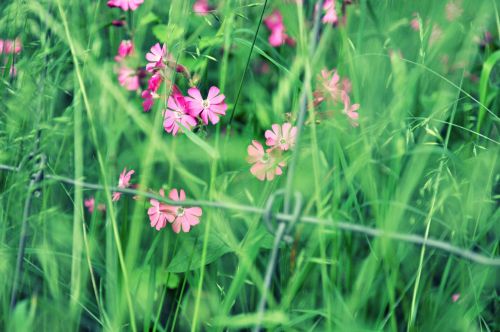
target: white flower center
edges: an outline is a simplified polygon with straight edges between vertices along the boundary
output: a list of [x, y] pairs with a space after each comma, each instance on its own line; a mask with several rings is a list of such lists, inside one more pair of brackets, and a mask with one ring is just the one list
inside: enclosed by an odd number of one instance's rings
[[175, 118], [178, 119], [182, 118], [182, 113], [180, 112], [175, 112]]
[[176, 209], [176, 213], [177, 217], [182, 217], [185, 213], [185, 209], [183, 207], [179, 207]]
[[210, 106], [210, 101], [207, 99], [206, 99], [202, 101], [202, 106], [204, 109], [208, 109]]
[[279, 144], [281, 145], [285, 145], [286, 143], [286, 141], [282, 136], [279, 140]]
[[261, 159], [260, 160], [261, 162], [265, 164], [269, 162], [270, 160], [270, 158], [268, 154], [269, 153], [265, 153]]

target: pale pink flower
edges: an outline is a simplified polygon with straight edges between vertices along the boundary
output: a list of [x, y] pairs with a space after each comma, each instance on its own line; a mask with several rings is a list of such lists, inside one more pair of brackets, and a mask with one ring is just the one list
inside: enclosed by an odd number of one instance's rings
[[361, 105], [357, 104], [351, 104], [348, 94], [344, 93], [342, 95], [342, 99], [344, 103], [344, 108], [343, 113], [347, 115], [350, 120], [351, 124], [355, 127], [359, 126], [359, 121], [358, 123], [359, 117], [358, 111]]
[[456, 3], [455, 1], [450, 1], [446, 4], [445, 9], [446, 19], [451, 22], [455, 20], [462, 15], [463, 11], [463, 10], [460, 4], [461, 2]]
[[100, 202], [97, 206], [98, 211], [103, 212], [107, 211], [106, 210], [106, 208], [105, 204], [101, 203]]
[[12, 53], [17, 54], [21, 52], [22, 48], [22, 44], [20, 39], [16, 38], [15, 40], [4, 40], [0, 39], [0, 54], [4, 53], [5, 54], [10, 54]]
[[337, 70], [334, 69], [330, 71], [323, 69], [318, 79], [324, 92], [329, 94], [332, 100], [336, 102], [340, 100], [342, 92], [342, 88], [339, 83], [340, 83], [340, 77], [338, 74]]
[[159, 43], [156, 43], [155, 45], [151, 47], [150, 52], [149, 51], [146, 55], [146, 59], [150, 62], [146, 65], [146, 70], [150, 72], [152, 72], [156, 70], [157, 69], [162, 68], [166, 65], [164, 63], [168, 58], [167, 46], [164, 43], [162, 47]]
[[[130, 182], [131, 176], [136, 172], [133, 170], [127, 171], [126, 167], [122, 172], [119, 177], [118, 188], [120, 188], [124, 189], [130, 186]], [[114, 192], [113, 195], [112, 199], [113, 201], [117, 201], [121, 198], [121, 193], [119, 192]]]
[[129, 68], [125, 66], [123, 66], [119, 68], [118, 74], [118, 78], [119, 84], [125, 88], [126, 90], [133, 91], [138, 90], [140, 86], [139, 80], [139, 76], [137, 74], [136, 70]]
[[442, 38], [443, 32], [443, 31], [440, 26], [436, 24], [432, 27], [431, 34], [429, 38], [429, 45], [431, 46], [437, 42]]
[[251, 168], [250, 167], [250, 172], [260, 180], [262, 181], [266, 179], [270, 181], [274, 179], [275, 175], [282, 175], [282, 169], [280, 168], [285, 166], [285, 163], [282, 161], [277, 161], [276, 154], [269, 150], [266, 152], [261, 144], [257, 141], [253, 140], [251, 145], [249, 145], [247, 149], [248, 155], [248, 162], [253, 164]]
[[197, 0], [193, 5], [193, 12], [197, 15], [201, 16], [205, 16], [209, 14], [212, 9], [209, 4], [208, 1], [209, 0]]
[[[158, 231], [166, 226], [167, 222], [167, 218], [168, 206], [162, 203], [155, 199], [150, 199], [150, 204], [153, 206], [148, 209], [148, 214], [150, 221], [151, 227], [155, 227]], [[159, 192], [160, 196], [164, 197], [164, 192], [162, 188]]]
[[[174, 206], [166, 205], [168, 212], [166, 217], [168, 222], [172, 223], [172, 228], [175, 233], [179, 233], [182, 229], [183, 232], [189, 232], [191, 227], [199, 224], [199, 220], [202, 214], [202, 209], [198, 207], [190, 207], [190, 208], [179, 206]], [[181, 189], [179, 193], [177, 189], [172, 189], [169, 194], [169, 199], [176, 201], [183, 201], [186, 199], [184, 190]]]
[[452, 302], [456, 302], [458, 301], [460, 297], [460, 293], [456, 293], [454, 294], [453, 294], [451, 298], [452, 300]]
[[414, 17], [410, 22], [410, 26], [413, 30], [418, 31], [419, 31], [420, 27], [420, 25], [418, 13], [413, 13], [413, 17]]
[[87, 209], [89, 213], [93, 213], [93, 212], [95, 208], [95, 198], [93, 197], [87, 198], [89, 199], [84, 200], [84, 205]]
[[145, 0], [109, 0], [107, 4], [110, 7], [116, 7], [120, 8], [124, 11], [128, 11], [129, 10], [133, 11], [137, 9], [143, 2]]
[[326, 0], [323, 5], [323, 10], [325, 11], [325, 15], [323, 16], [322, 21], [324, 24], [329, 23], [335, 25], [338, 23], [338, 16], [335, 7], [335, 1], [333, 0]]
[[187, 102], [184, 97], [180, 94], [174, 94], [169, 97], [167, 104], [167, 108], [164, 115], [164, 120], [163, 125], [166, 132], [176, 135], [180, 127], [182, 129], [180, 125], [181, 124], [189, 130], [198, 123], [195, 118], [191, 116], [189, 106]]
[[342, 88], [342, 90], [346, 92], [346, 93], [350, 93], [352, 90], [352, 86], [351, 81], [347, 78], [343, 78], [341, 82]]
[[195, 116], [200, 116], [204, 123], [207, 124], [210, 122], [214, 125], [219, 122], [219, 116], [224, 116], [227, 109], [227, 105], [224, 101], [225, 97], [224, 94], [220, 94], [220, 91], [217, 87], [213, 86], [209, 90], [208, 95], [206, 99], [203, 98], [198, 88], [190, 88], [187, 93], [191, 96], [185, 98], [189, 105], [191, 111], [191, 115]]
[[277, 124], [272, 124], [272, 130], [266, 130], [265, 133], [266, 141], [266, 145], [270, 146], [274, 148], [278, 148], [284, 151], [288, 150], [294, 147], [296, 138], [297, 128], [289, 123], [287, 122], [281, 126]]
[[131, 40], [122, 40], [118, 48], [118, 53], [115, 57], [115, 61], [119, 62], [123, 60], [134, 52], [134, 46]]

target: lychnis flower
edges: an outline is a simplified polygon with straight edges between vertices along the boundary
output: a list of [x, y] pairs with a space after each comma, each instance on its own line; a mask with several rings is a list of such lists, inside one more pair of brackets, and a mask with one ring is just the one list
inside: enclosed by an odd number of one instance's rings
[[293, 46], [295, 43], [294, 39], [288, 36], [285, 32], [285, 27], [283, 22], [283, 18], [281, 14], [277, 9], [272, 14], [267, 17], [264, 21], [265, 24], [271, 33], [269, 37], [269, 42], [271, 46], [276, 47], [280, 46], [285, 43]]
[[[119, 177], [118, 188], [122, 188], [122, 189], [126, 188], [130, 186], [130, 182], [131, 176], [136, 172], [133, 170], [127, 171], [126, 167], [122, 172]], [[113, 201], [117, 201], [121, 198], [121, 193], [119, 192], [114, 192], [113, 195], [112, 199]]]
[[131, 40], [122, 40], [118, 48], [118, 53], [115, 57], [115, 61], [119, 62], [123, 60], [128, 56], [132, 54], [134, 50], [134, 46]]
[[228, 105], [224, 101], [225, 97], [223, 94], [219, 94], [220, 90], [216, 87], [212, 86], [209, 90], [207, 98], [204, 100], [200, 92], [197, 88], [191, 88], [187, 91], [190, 96], [185, 98], [188, 102], [193, 116], [200, 116], [205, 124], [209, 124], [209, 120], [214, 125], [219, 122], [219, 116], [224, 115]]
[[183, 96], [176, 93], [169, 97], [167, 104], [167, 110], [165, 110], [164, 119], [163, 125], [166, 132], [176, 135], [179, 129], [181, 124], [189, 130], [197, 124], [196, 119], [191, 116], [188, 104]]
[[266, 179], [270, 181], [274, 179], [275, 175], [282, 175], [282, 169], [280, 168], [285, 166], [285, 163], [283, 161], [279, 161], [276, 155], [273, 151], [265, 151], [262, 145], [257, 141], [253, 140], [251, 145], [249, 145], [247, 150], [248, 154], [248, 162], [253, 164], [251, 168], [250, 167], [250, 172], [260, 180], [262, 181]]
[[343, 113], [347, 115], [351, 123], [355, 128], [356, 127], [360, 124], [358, 123], [359, 117], [358, 111], [361, 105], [357, 104], [351, 104], [350, 98], [349, 97], [347, 93], [342, 94], [342, 99], [344, 103], [344, 108]]
[[165, 44], [164, 43], [162, 47], [159, 43], [156, 43], [155, 45], [151, 47], [150, 52], [149, 51], [146, 55], [146, 59], [150, 62], [146, 65], [146, 70], [150, 72], [154, 72], [156, 70], [164, 67], [165, 66], [164, 62], [168, 59], [168, 55], [167, 48]]
[[[199, 219], [202, 214], [202, 209], [198, 207], [191, 207], [173, 206], [167, 205], [166, 208], [168, 212], [166, 216], [168, 222], [172, 223], [172, 228], [175, 233], [179, 233], [182, 229], [183, 232], [189, 232], [190, 228], [195, 225], [199, 224]], [[181, 189], [179, 193], [177, 189], [172, 189], [169, 194], [169, 199], [176, 201], [183, 201], [186, 199], [184, 190]]]
[[129, 68], [125, 66], [123, 66], [119, 68], [118, 74], [118, 78], [119, 84], [125, 88], [126, 90], [133, 91], [138, 90], [140, 86], [139, 80], [139, 76], [137, 74], [136, 70]]
[[[150, 204], [153, 206], [148, 209], [148, 214], [150, 221], [151, 227], [155, 227], [158, 231], [166, 226], [167, 222], [167, 218], [168, 206], [162, 203], [155, 199], [150, 199]], [[158, 193], [164, 198], [164, 192], [162, 188]]]
[[296, 127], [287, 122], [281, 126], [277, 124], [272, 124], [272, 130], [266, 130], [265, 134], [266, 140], [266, 145], [270, 146], [274, 148], [278, 148], [284, 151], [288, 150], [295, 145], [295, 140], [297, 131]]
[[115, 7], [120, 8], [124, 11], [128, 11], [129, 10], [133, 11], [137, 9], [143, 2], [145, 0], [109, 0], [107, 4], [110, 7]]

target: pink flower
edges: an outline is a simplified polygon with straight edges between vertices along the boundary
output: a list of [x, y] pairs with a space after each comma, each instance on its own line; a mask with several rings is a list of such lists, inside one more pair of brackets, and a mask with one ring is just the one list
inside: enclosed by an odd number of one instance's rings
[[358, 104], [353, 104], [351, 105], [350, 99], [347, 93], [343, 93], [342, 95], [342, 99], [344, 103], [344, 108], [343, 113], [345, 114], [349, 117], [351, 124], [355, 127], [359, 126], [358, 120], [359, 117], [358, 110], [361, 106]]
[[146, 90], [144, 90], [141, 94], [141, 96], [144, 100], [142, 104], [142, 105], [144, 112], [148, 112], [152, 107], [154, 103], [154, 99], [158, 98], [158, 95], [150, 90], [148, 89]]
[[279, 163], [274, 153], [273, 155], [270, 150], [264, 152], [263, 146], [257, 141], [253, 140], [251, 145], [249, 145], [247, 149], [248, 155], [248, 162], [253, 164], [251, 168], [250, 167], [250, 172], [260, 180], [262, 181], [266, 178], [269, 182], [274, 179], [275, 175], [282, 175], [282, 169], [280, 168], [285, 166], [285, 163], [282, 161]]
[[263, 21], [271, 33], [269, 37], [269, 42], [271, 46], [276, 47], [280, 46], [285, 43], [286, 43], [292, 46], [295, 45], [295, 41], [285, 33], [285, 27], [283, 23], [283, 19], [281, 13], [277, 10], [276, 10]]
[[[182, 232], [189, 232], [191, 227], [199, 224], [199, 219], [202, 214], [202, 209], [198, 207], [192, 207], [188, 208], [180, 206], [173, 206], [167, 205], [167, 218], [168, 222], [172, 223], [172, 228], [175, 233], [179, 233], [182, 227]], [[172, 189], [169, 194], [169, 199], [176, 201], [183, 201], [186, 199], [184, 190], [180, 189], [180, 194], [177, 189]]]
[[190, 110], [186, 101], [184, 97], [180, 94], [175, 93], [169, 97], [167, 104], [167, 109], [164, 115], [164, 121], [163, 125], [166, 132], [176, 135], [179, 129], [181, 124], [189, 130], [198, 123], [197, 122], [196, 119], [190, 115]]
[[460, 0], [459, 3], [455, 3], [454, 1], [450, 1], [446, 4], [445, 8], [446, 18], [449, 22], [453, 21], [462, 15], [463, 11], [463, 10], [460, 5]]
[[[153, 206], [148, 209], [148, 214], [150, 221], [151, 227], [155, 227], [158, 231], [166, 226], [167, 222], [167, 218], [168, 206], [159, 202], [158, 200], [154, 199], [150, 199], [150, 204]], [[162, 188], [158, 193], [164, 198], [164, 192]]]
[[119, 62], [123, 60], [125, 58], [133, 53], [134, 49], [134, 47], [132, 41], [128, 40], [122, 40], [118, 48], [118, 53], [115, 57], [115, 61]]
[[107, 4], [110, 8], [116, 7], [120, 8], [124, 11], [128, 11], [129, 9], [132, 11], [136, 10], [143, 2], [145, 0], [109, 0]]
[[197, 15], [201, 16], [205, 16], [209, 14], [212, 9], [209, 5], [208, 0], [198, 0], [194, 3], [193, 8], [193, 12]]
[[413, 18], [410, 23], [411, 28], [416, 31], [419, 31], [420, 27], [420, 23], [418, 17], [418, 13], [413, 13]]
[[335, 1], [333, 0], [326, 0], [323, 5], [323, 10], [325, 11], [325, 15], [323, 17], [322, 22], [326, 24], [327, 23], [329, 23], [335, 25], [338, 23], [338, 16], [335, 7]]
[[125, 88], [126, 90], [133, 91], [138, 90], [140, 85], [139, 80], [139, 78], [136, 71], [133, 69], [127, 68], [129, 67], [121, 66], [118, 73], [118, 78], [119, 84]]
[[[122, 188], [122, 189], [126, 188], [130, 186], [130, 181], [131, 177], [135, 172], [134, 170], [130, 170], [128, 173], [126, 167], [122, 172], [119, 177], [118, 188]], [[114, 192], [113, 195], [112, 199], [113, 201], [117, 201], [119, 200], [121, 196], [121, 192]]]
[[12, 53], [17, 54], [21, 52], [22, 48], [22, 44], [20, 39], [16, 38], [15, 40], [4, 40], [0, 39], [0, 54], [4, 53], [5, 54], [10, 54]]
[[460, 297], [460, 293], [456, 293], [454, 294], [453, 294], [451, 298], [452, 300], [452, 302], [456, 302], [458, 301]]
[[219, 115], [224, 115], [228, 105], [224, 102], [225, 96], [222, 94], [220, 94], [220, 90], [216, 87], [212, 86], [209, 90], [207, 98], [204, 100], [198, 88], [191, 88], [187, 91], [190, 97], [186, 97], [187, 102], [188, 101], [192, 116], [200, 116], [205, 124], [209, 124], [209, 120], [214, 125], [219, 122]]
[[161, 84], [163, 80], [161, 75], [159, 73], [155, 73], [157, 74], [152, 75], [150, 79], [148, 81], [148, 89], [154, 92], [156, 92]]
[[93, 213], [95, 206], [95, 198], [93, 197], [87, 198], [89, 199], [84, 200], [84, 205], [87, 209], [89, 213]]
[[150, 62], [146, 65], [146, 70], [150, 72], [152, 72], [156, 70], [157, 69], [162, 68], [165, 66], [164, 61], [168, 59], [167, 47], [164, 43], [162, 47], [159, 43], [156, 43], [155, 45], [151, 47], [150, 52], [149, 51], [146, 55], [146, 59]]
[[319, 79], [322, 88], [323, 88], [324, 92], [328, 93], [333, 101], [336, 102], [341, 98], [342, 89], [339, 83], [340, 81], [340, 77], [335, 69], [329, 71], [324, 68], [321, 72]]
[[274, 148], [278, 148], [284, 151], [288, 150], [294, 147], [296, 138], [297, 128], [289, 123], [287, 122], [281, 126], [277, 124], [272, 124], [272, 130], [266, 130], [265, 134], [266, 140], [266, 145], [270, 146]]

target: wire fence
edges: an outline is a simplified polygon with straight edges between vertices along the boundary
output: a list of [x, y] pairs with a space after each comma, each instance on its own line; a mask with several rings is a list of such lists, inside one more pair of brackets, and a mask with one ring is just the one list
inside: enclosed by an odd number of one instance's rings
[[[275, 268], [280, 244], [284, 241], [289, 243], [292, 239], [290, 235], [297, 223], [307, 224], [360, 234], [374, 238], [381, 238], [433, 248], [475, 263], [495, 267], [500, 267], [500, 258], [487, 256], [477, 252], [455, 246], [447, 242], [425, 236], [390, 231], [356, 224], [346, 221], [302, 215], [302, 197], [300, 193], [293, 191], [292, 185], [298, 156], [297, 152], [306, 115], [308, 102], [308, 91], [311, 79], [309, 71], [305, 70], [305, 76], [303, 88], [301, 92], [297, 124], [296, 148], [293, 153], [287, 176], [285, 188], [279, 190], [270, 195], [264, 208], [229, 202], [197, 200], [174, 201], [156, 194], [133, 189], [105, 186], [46, 172], [46, 156], [39, 150], [40, 132], [38, 128], [36, 140], [32, 153], [17, 166], [0, 164], [0, 170], [16, 173], [26, 170], [27, 159], [35, 159], [35, 166], [29, 176], [28, 192], [24, 206], [17, 260], [11, 299], [11, 308], [15, 305], [27, 236], [27, 222], [29, 217], [32, 197], [39, 195], [41, 182], [66, 184], [85, 188], [110, 192], [117, 192], [157, 200], [164, 203], [182, 206], [190, 206], [194, 205], [233, 211], [244, 212], [261, 216], [270, 233], [274, 235], [274, 242], [266, 269], [262, 292], [257, 308], [257, 320], [254, 326], [254, 331], [260, 331], [266, 306], [267, 294], [270, 288]], [[320, 35], [320, 11], [315, 11], [314, 22], [308, 51], [313, 55]], [[283, 196], [284, 207], [283, 212], [273, 213], [273, 208], [278, 196]], [[254, 45], [252, 45], [249, 56], [250, 60]], [[321, 7], [324, 1], [319, 1]], [[39, 125], [39, 120], [35, 126]]]

